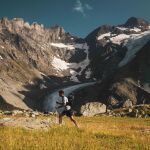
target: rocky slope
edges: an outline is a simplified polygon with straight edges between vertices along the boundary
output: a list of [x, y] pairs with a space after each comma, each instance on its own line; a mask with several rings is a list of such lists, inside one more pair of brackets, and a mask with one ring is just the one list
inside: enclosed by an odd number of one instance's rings
[[88, 102], [98, 101], [114, 107], [122, 106], [125, 101], [129, 99], [134, 104], [145, 103], [149, 103], [149, 86], [150, 82], [149, 77], [149, 59], [150, 37], [150, 24], [145, 20], [132, 17], [125, 24], [116, 26], [103, 25], [92, 32], [84, 39], [73, 36], [65, 31], [62, 27], [56, 26], [50, 28], [46, 28], [42, 25], [36, 23], [30, 24], [21, 19], [15, 18], [11, 20], [3, 17], [0, 21], [0, 99], [0, 109], [11, 109], [15, 108], [26, 109], [36, 109], [40, 110], [43, 105], [44, 96], [56, 88], [67, 85], [73, 85], [82, 82], [87, 82], [95, 80], [98, 80], [97, 84], [89, 87], [77, 92], [74, 107], [78, 112], [82, 105]]
[[[44, 28], [44, 26], [36, 23], [30, 24], [21, 19], [16, 18], [9, 21], [6, 17], [0, 20], [0, 93], [1, 97], [0, 102], [1, 103], [8, 103], [15, 107], [18, 107], [22, 109], [30, 109], [28, 108], [38, 109], [41, 107], [43, 102], [39, 100], [46, 92], [51, 90], [61, 85], [78, 83], [89, 78], [90, 77], [86, 75], [86, 71], [89, 64], [88, 51], [88, 46], [85, 41], [79, 38], [72, 36], [68, 33], [66, 33], [62, 27], [57, 26], [50, 28]], [[0, 106], [3, 108], [2, 104]]]

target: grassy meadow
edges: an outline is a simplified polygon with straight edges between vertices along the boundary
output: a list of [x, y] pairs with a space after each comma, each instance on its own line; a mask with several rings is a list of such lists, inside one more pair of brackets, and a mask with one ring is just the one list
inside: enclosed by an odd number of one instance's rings
[[64, 120], [66, 124], [62, 126], [56, 125], [50, 126], [48, 130], [29, 130], [21, 128], [12, 127], [8, 127], [0, 126], [0, 150], [150, 150], [150, 118], [145, 119], [143, 118], [132, 118], [110, 117], [77, 117], [75, 118], [78, 122], [80, 126], [80, 129], [75, 128], [71, 122], [65, 116]]

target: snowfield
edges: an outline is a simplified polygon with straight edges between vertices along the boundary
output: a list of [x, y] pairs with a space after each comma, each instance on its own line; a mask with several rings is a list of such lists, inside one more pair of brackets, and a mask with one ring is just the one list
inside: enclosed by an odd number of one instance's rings
[[103, 34], [98, 37], [97, 40], [101, 40], [106, 37], [110, 37], [111, 36], [111, 32], [109, 32], [104, 34]]
[[52, 63], [52, 65], [56, 68], [54, 69], [60, 70], [64, 70], [68, 69], [70, 64], [66, 62], [65, 61], [58, 58], [54, 56]]
[[59, 48], [65, 48], [69, 50], [71, 50], [75, 49], [74, 45], [66, 45], [62, 43], [51, 43], [51, 46]]
[[[112, 43], [120, 45], [120, 44], [124, 42], [124, 40], [128, 39], [133, 35], [135, 34], [117, 34], [119, 35], [115, 34], [114, 34], [110, 32], [103, 34], [98, 37], [97, 40], [101, 40], [107, 37], [108, 38], [110, 39], [106, 41], [108, 42], [112, 42]], [[138, 36], [139, 32], [141, 32], [141, 29], [137, 28], [138, 27], [131, 28], [119, 27], [115, 27], [118, 29], [124, 31], [135, 31]]]
[[132, 28], [134, 29], [130, 29], [130, 31], [141, 32], [141, 29], [140, 29], [136, 27]]
[[54, 47], [65, 49], [69, 50], [82, 49], [86, 49], [87, 47], [87, 45], [83, 44], [78, 43], [80, 44], [76, 43], [77, 44], [71, 44], [57, 43], [51, 43], [50, 45]]
[[130, 35], [122, 34], [120, 34], [111, 38], [110, 39], [110, 40], [112, 43], [120, 45], [122, 42], [130, 37]]
[[3, 60], [3, 58], [0, 54], [0, 60]]
[[[52, 46], [58, 47], [63, 49], [64, 48], [71, 50], [79, 49], [83, 49], [87, 55], [86, 58], [86, 59], [79, 63], [69, 63], [55, 56], [54, 57], [52, 63], [52, 64], [55, 69], [63, 71], [64, 70], [70, 69], [70, 72], [71, 76], [70, 80], [76, 82], [80, 82], [77, 77], [77, 75], [81, 75], [82, 73], [86, 68], [89, 64], [90, 63], [89, 56], [89, 45], [88, 47], [87, 43], [77, 44], [71, 44], [66, 45], [62, 43], [52, 43]], [[80, 67], [80, 71], [78, 72], [75, 70], [79, 69]]]
[[128, 28], [122, 27], [115, 27], [118, 29], [123, 31], [128, 30]]
[[146, 31], [140, 34], [132, 34], [132, 36], [128, 39], [125, 41], [124, 46], [127, 47], [128, 51], [127, 51], [125, 56], [121, 62], [119, 63], [119, 67], [121, 67], [125, 65], [129, 62], [135, 57], [137, 52], [149, 41], [150, 41], [150, 30], [148, 31]]
[[2, 49], [4, 49], [4, 46], [1, 46]]
[[141, 32], [141, 29], [136, 27], [132, 28], [119, 27], [116, 28], [122, 31], [126, 31], [129, 30], [130, 31]]
[[127, 51], [125, 56], [122, 61], [117, 65], [120, 67], [121, 67], [125, 65], [133, 59], [138, 51], [149, 41], [150, 41], [150, 25], [149, 28], [147, 31], [141, 32], [141, 29], [136, 27], [132, 28], [119, 27], [115, 27], [119, 29], [119, 30], [126, 31], [135, 31], [136, 33], [132, 34], [134, 33], [129, 34], [121, 33], [123, 34], [114, 35], [110, 32], [100, 35], [97, 39], [97, 40], [101, 40], [105, 38], [105, 37], [110, 38], [105, 42], [109, 43], [109, 42], [119, 45], [123, 44], [122, 45], [127, 48]]

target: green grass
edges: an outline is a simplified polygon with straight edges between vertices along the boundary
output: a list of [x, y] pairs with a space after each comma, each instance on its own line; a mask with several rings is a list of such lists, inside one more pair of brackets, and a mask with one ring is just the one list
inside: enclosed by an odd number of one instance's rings
[[66, 117], [65, 120], [65, 125], [61, 127], [57, 125], [56, 126], [52, 126], [47, 130], [28, 130], [20, 128], [10, 127], [0, 127], [0, 150], [58, 150], [114, 150], [135, 150], [133, 149], [142, 150], [146, 150], [150, 149], [150, 132], [147, 130], [150, 130], [150, 119], [134, 118], [130, 118], [98, 117], [79, 117], [75, 119], [77, 119], [80, 125], [80, 129], [76, 129], [69, 121]]

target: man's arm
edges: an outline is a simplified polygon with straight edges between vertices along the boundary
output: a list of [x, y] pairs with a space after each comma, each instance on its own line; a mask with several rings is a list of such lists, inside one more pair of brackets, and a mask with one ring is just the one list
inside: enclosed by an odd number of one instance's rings
[[63, 103], [56, 101], [57, 102], [55, 103], [60, 105], [55, 107], [57, 109], [58, 109], [62, 107], [63, 107]]
[[63, 105], [63, 103], [56, 101], [57, 104]]

